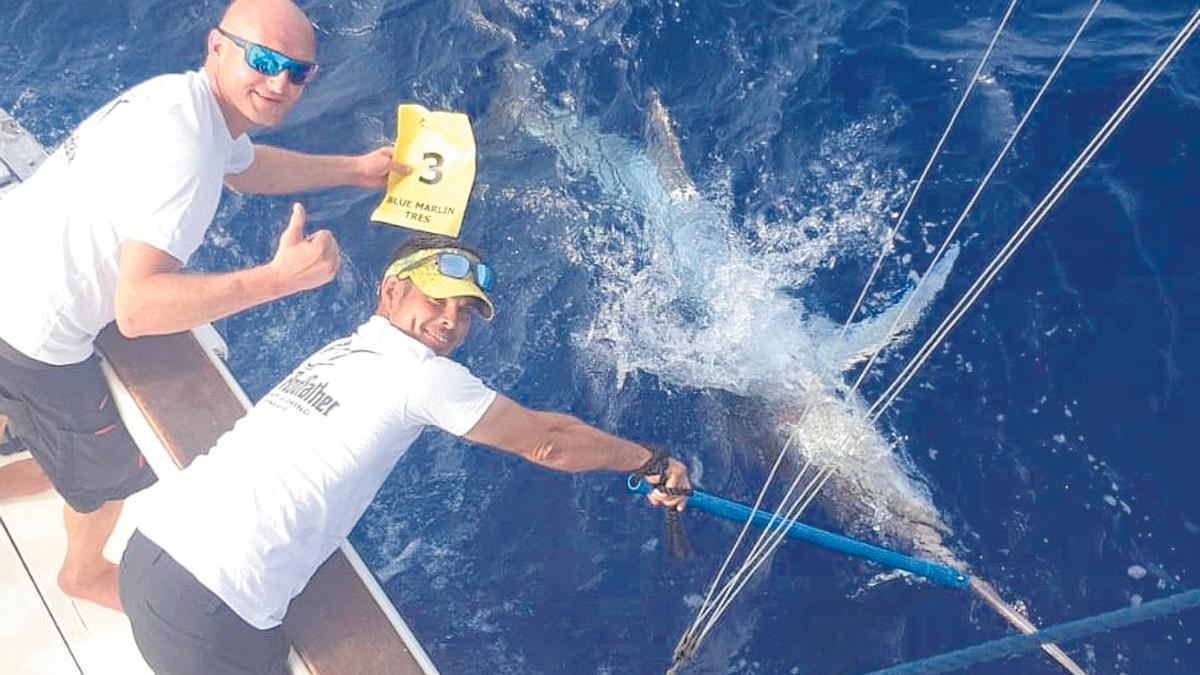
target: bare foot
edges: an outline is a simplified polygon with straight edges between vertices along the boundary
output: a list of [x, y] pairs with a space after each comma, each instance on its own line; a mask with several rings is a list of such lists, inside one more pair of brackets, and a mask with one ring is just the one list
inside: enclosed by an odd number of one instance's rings
[[0, 501], [32, 496], [50, 490], [52, 486], [49, 480], [33, 458], [25, 458], [0, 467]]
[[99, 572], [93, 576], [83, 579], [68, 575], [65, 570], [61, 571], [58, 577], [58, 585], [63, 592], [72, 597], [92, 602], [123, 613], [118, 594], [117, 579], [117, 566], [105, 560]]

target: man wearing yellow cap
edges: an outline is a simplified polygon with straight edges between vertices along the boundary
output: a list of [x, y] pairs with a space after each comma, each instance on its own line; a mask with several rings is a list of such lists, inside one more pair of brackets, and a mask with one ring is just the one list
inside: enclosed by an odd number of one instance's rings
[[212, 654], [222, 655], [222, 673], [282, 673], [287, 649], [280, 627], [290, 602], [351, 531], [400, 457], [428, 425], [480, 444], [509, 452], [546, 467], [569, 472], [604, 471], [637, 472], [661, 488], [650, 494], [652, 504], [681, 510], [690, 489], [686, 467], [666, 454], [605, 433], [569, 415], [530, 410], [493, 391], [461, 365], [447, 358], [467, 337], [474, 314], [490, 321], [496, 311], [488, 294], [494, 283], [494, 273], [478, 254], [447, 237], [420, 234], [399, 247], [382, 279], [376, 313], [351, 336], [330, 343], [307, 359], [252, 408], [206, 455], [129, 500], [136, 528], [119, 567], [120, 595], [141, 653], [156, 672], [213, 673]]

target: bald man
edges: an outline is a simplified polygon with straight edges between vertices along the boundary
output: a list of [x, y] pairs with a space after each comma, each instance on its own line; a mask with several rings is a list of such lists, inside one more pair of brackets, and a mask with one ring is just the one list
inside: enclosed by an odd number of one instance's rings
[[[4, 320], [0, 324], [0, 414], [9, 417], [8, 434], [27, 450], [64, 500], [67, 552], [57, 583], [67, 594], [120, 610], [114, 565], [101, 556], [125, 497], [155, 480], [116, 413], [94, 352], [93, 339], [112, 321], [129, 337], [182, 331], [332, 280], [339, 263], [337, 244], [328, 230], [305, 234], [305, 211], [296, 203], [270, 262], [221, 274], [182, 273], [183, 268], [202, 241], [216, 211], [224, 183], [243, 193], [286, 194], [338, 186], [383, 189], [389, 169], [408, 171], [392, 163], [388, 147], [353, 156], [315, 156], [252, 144], [246, 132], [280, 124], [317, 71], [314, 29], [302, 12], [288, 0], [235, 0], [207, 36], [206, 60], [199, 71], [155, 77], [125, 92], [86, 119], [28, 180], [0, 200], [0, 289], [4, 289]], [[29, 464], [0, 468], [0, 500], [30, 490]]]

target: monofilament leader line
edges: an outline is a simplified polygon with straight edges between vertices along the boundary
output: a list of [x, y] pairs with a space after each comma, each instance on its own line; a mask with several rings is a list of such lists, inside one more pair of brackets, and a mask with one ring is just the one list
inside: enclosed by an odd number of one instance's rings
[[[882, 244], [880, 253], [859, 297], [850, 312], [840, 332], [843, 336], [853, 320], [906, 218], [908, 213], [967, 101], [979, 80], [990, 57], [1017, 5], [1019, 0], [1012, 0], [1006, 10], [948, 122], [926, 163], [898, 220], [889, 230]], [[715, 608], [713, 597], [725, 573], [746, 535], [748, 524], [740, 532], [713, 580], [707, 594], [692, 623], [681, 637], [675, 649], [675, 662], [689, 659], [720, 613], [701, 630], [700, 625]], [[752, 506], [753, 512], [758, 510], [795, 437], [791, 434], [786, 440]], [[790, 497], [799, 478], [806, 473], [810, 465], [807, 461], [775, 513], [785, 510], [781, 506]], [[812, 405], [810, 400], [803, 408], [796, 425], [798, 429], [811, 411]], [[764, 531], [759, 538], [759, 543], [763, 542], [769, 531]]]
[[[1082, 152], [976, 281], [951, 313], [922, 348], [917, 359], [912, 360], [868, 412], [871, 421], [875, 421], [892, 402], [936, 347], [994, 278], [1028, 236], [1057, 202], [1116, 129], [1124, 120], [1194, 33], [1200, 20], [1199, 10], [1180, 32], [1155, 63]], [[730, 599], [739, 591], [745, 580], [734, 586], [738, 574], [730, 581], [721, 600], [717, 601], [715, 610], [709, 607], [712, 595], [712, 589], [692, 627], [685, 633], [676, 649], [676, 663], [690, 657], [727, 606]], [[783, 521], [781, 527], [786, 527], [788, 522], [794, 521], [828, 479], [830, 470], [823, 470], [811, 479], [798, 500], [795, 508], [788, 510], [788, 520]], [[1019, 131], [1062, 63], [1099, 4], [1097, 0], [1085, 19], [1045, 84], [1018, 127]], [[953, 229], [956, 230], [974, 204], [982, 189], [982, 183]], [[702, 631], [694, 635], [695, 630], [706, 610], [713, 614]], [[1055, 655], [1065, 667], [1075, 670], [1059, 649]], [[748, 560], [738, 572], [749, 568], [751, 573], [761, 565], [761, 560], [751, 566]], [[783, 538], [779, 536], [763, 555], [768, 556]], [[1017, 131], [1013, 135], [1001, 153], [1001, 159], [1011, 145]], [[999, 161], [998, 157], [984, 181], [989, 180]], [[952, 231], [939, 253], [944, 249], [954, 231]], [[797, 481], [807, 472], [807, 463]], [[740, 535], [734, 546], [734, 551], [742, 539]], [[860, 373], [856, 387], [863, 377]], [[857, 304], [851, 315], [857, 311]], [[863, 371], [870, 367], [870, 362]], [[773, 467], [772, 478], [775, 471]]]

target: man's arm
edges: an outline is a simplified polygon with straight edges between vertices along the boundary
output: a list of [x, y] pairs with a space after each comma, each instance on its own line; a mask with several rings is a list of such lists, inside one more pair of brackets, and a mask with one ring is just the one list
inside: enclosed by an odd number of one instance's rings
[[[605, 471], [631, 472], [640, 468], [651, 458], [651, 452], [644, 447], [604, 432], [569, 415], [527, 409], [502, 395], [498, 395], [483, 416], [465, 436], [467, 440], [516, 454], [531, 462], [556, 470], [572, 472]], [[667, 469], [667, 487], [690, 488], [685, 466], [673, 458]], [[667, 496], [656, 490], [650, 493], [650, 501], [658, 506], [681, 507], [687, 498], [679, 496]]]
[[243, 173], [226, 175], [225, 181], [228, 186], [239, 192], [250, 194], [289, 194], [340, 186], [349, 186], [367, 189], [384, 189], [389, 171], [406, 175], [409, 171], [408, 167], [392, 162], [392, 148], [385, 147], [360, 155], [316, 155], [296, 152], [265, 145], [255, 145], [254, 161]]
[[174, 333], [189, 329], [290, 294], [322, 285], [333, 278], [339, 262], [337, 245], [330, 232], [323, 230], [304, 237], [305, 214], [303, 207], [296, 203], [293, 208], [290, 221], [280, 238], [279, 249], [268, 264], [227, 273], [209, 274], [181, 274], [181, 262], [166, 252], [139, 241], [127, 240], [121, 244], [115, 303], [117, 326], [126, 337]]

